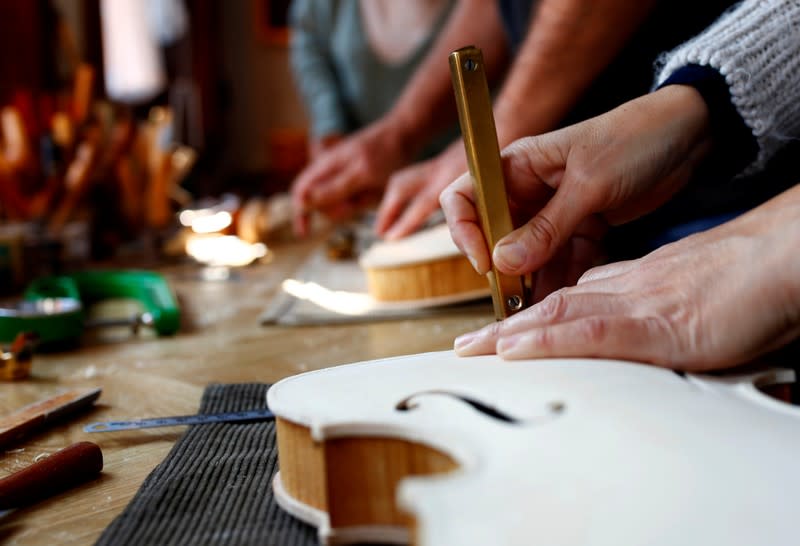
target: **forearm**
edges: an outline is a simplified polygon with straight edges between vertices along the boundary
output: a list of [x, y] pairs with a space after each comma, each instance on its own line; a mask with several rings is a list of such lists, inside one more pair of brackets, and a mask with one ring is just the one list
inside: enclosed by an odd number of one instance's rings
[[653, 8], [657, 0], [643, 0], [636, 2], [625, 0], [543, 0], [531, 20], [530, 29], [495, 104], [495, 116], [501, 148], [520, 137], [542, 133], [554, 129], [603, 69], [609, 65]]
[[774, 286], [779, 292], [777, 300], [784, 302], [794, 314], [800, 327], [800, 255], [797, 251], [800, 246], [800, 184], [799, 184], [730, 222], [727, 227], [738, 235], [745, 235], [758, 238], [763, 255], [753, 267], [768, 268], [772, 273]]
[[693, 87], [703, 98], [709, 111], [709, 126], [713, 144], [713, 151], [707, 163], [713, 171], [725, 178], [732, 178], [755, 159], [759, 151], [758, 144], [750, 129], [745, 123], [733, 104], [727, 83], [722, 75], [712, 67], [691, 64], [682, 67], [675, 71], [658, 87], [662, 88], [672, 85], [681, 85]]
[[453, 94], [448, 62], [448, 55], [454, 50], [467, 45], [474, 45], [482, 49], [490, 81], [496, 78], [504, 69], [508, 55], [504, 32], [496, 2], [488, 0], [461, 0], [453, 10], [447, 23], [424, 61], [419, 67], [390, 112], [383, 121], [400, 135], [406, 146], [416, 152], [426, 143], [426, 139], [454, 122], [457, 114], [453, 99]]
[[797, 324], [800, 325], [800, 255], [797, 251], [800, 246], [800, 185], [796, 185], [777, 198], [778, 204], [784, 211], [781, 217], [785, 217], [786, 221], [782, 228], [788, 235], [782, 238], [785, 244], [785, 254], [788, 266], [783, 274], [788, 276], [786, 280], [796, 319]]

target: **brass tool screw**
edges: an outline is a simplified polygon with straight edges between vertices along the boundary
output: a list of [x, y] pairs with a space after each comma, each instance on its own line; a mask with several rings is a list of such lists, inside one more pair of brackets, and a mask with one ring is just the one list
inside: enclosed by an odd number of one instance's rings
[[507, 303], [508, 307], [513, 311], [519, 311], [523, 306], [523, 299], [518, 295], [513, 295], [508, 298]]

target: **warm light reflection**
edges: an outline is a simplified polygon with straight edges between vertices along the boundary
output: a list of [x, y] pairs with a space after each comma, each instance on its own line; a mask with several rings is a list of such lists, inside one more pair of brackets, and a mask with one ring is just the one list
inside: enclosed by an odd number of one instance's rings
[[235, 236], [211, 235], [190, 235], [186, 242], [186, 252], [199, 262], [211, 266], [245, 266], [257, 259], [262, 258], [267, 254], [267, 247], [262, 243], [251, 244]]
[[193, 232], [203, 234], [220, 232], [230, 226], [232, 222], [232, 215], [226, 211], [212, 211], [208, 209], [194, 210], [187, 209], [181, 212], [179, 216], [179, 220], [181, 224], [192, 229]]
[[282, 289], [289, 294], [299, 299], [310, 301], [320, 307], [344, 315], [362, 315], [371, 311], [376, 308], [376, 302], [370, 295], [363, 293], [331, 290], [313, 282], [304, 282], [293, 279], [288, 279], [282, 282]]

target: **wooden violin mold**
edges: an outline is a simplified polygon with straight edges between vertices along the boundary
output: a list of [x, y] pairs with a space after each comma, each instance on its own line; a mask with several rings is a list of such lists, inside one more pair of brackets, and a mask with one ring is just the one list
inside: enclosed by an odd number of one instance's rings
[[364, 253], [359, 262], [366, 274], [369, 293], [378, 301], [429, 300], [453, 297], [455, 301], [489, 295], [488, 280], [473, 269], [467, 258], [462, 255], [453, 241], [445, 223], [396, 241], [380, 241]]
[[720, 377], [680, 375], [664, 369], [619, 361], [581, 359], [504, 361], [494, 356], [461, 358], [448, 351], [359, 363], [293, 376], [274, 385], [268, 392], [268, 405], [276, 413], [280, 470], [272, 483], [277, 501], [286, 510], [316, 527], [324, 544], [371, 541], [435, 546], [470, 545], [718, 545], [795, 544], [798, 509], [793, 499], [800, 484], [800, 409], [765, 396], [755, 387], [793, 381], [791, 370], [769, 370], [756, 375]]

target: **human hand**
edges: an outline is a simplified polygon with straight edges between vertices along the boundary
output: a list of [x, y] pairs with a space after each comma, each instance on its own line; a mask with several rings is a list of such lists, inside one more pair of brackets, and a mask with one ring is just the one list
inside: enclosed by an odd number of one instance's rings
[[334, 147], [345, 139], [345, 135], [338, 133], [331, 133], [318, 138], [311, 139], [309, 143], [309, 156], [311, 161], [315, 161], [325, 151]]
[[440, 198], [454, 241], [470, 259], [479, 273], [486, 273], [493, 262], [501, 272], [515, 276], [535, 271], [551, 260], [558, 250], [581, 228], [588, 233], [598, 233], [601, 229], [587, 225], [599, 221], [614, 224], [626, 222], [653, 210], [667, 200], [685, 184], [697, 164], [707, 153], [710, 146], [707, 108], [701, 96], [691, 87], [669, 86], [629, 102], [606, 114], [548, 134], [518, 140], [503, 151], [503, 167], [511, 212], [517, 223], [527, 222], [497, 243], [491, 258], [479, 223], [470, 176], [465, 174], [448, 187]]
[[389, 124], [379, 121], [349, 136], [329, 149], [322, 151], [319, 156], [299, 174], [292, 185], [291, 194], [294, 214], [293, 223], [297, 235], [306, 235], [308, 230], [308, 214], [315, 209], [334, 219], [339, 219], [352, 213], [362, 206], [366, 196], [372, 196], [382, 190], [391, 172], [408, 163], [413, 153], [392, 130]]
[[458, 142], [450, 147], [434, 158], [405, 168], [392, 175], [389, 181], [377, 214], [375, 229], [378, 234], [389, 240], [397, 239], [408, 235], [420, 227], [439, 205], [439, 195], [456, 177], [467, 169], [462, 143]]
[[598, 357], [634, 360], [687, 371], [700, 372], [742, 364], [779, 347], [800, 336], [800, 260], [795, 250], [800, 242], [800, 185], [766, 204], [726, 224], [672, 243], [636, 260], [611, 264], [586, 271], [576, 285], [553, 292], [543, 301], [503, 321], [455, 339], [455, 351], [462, 356], [496, 353], [506, 359], [550, 357]]

